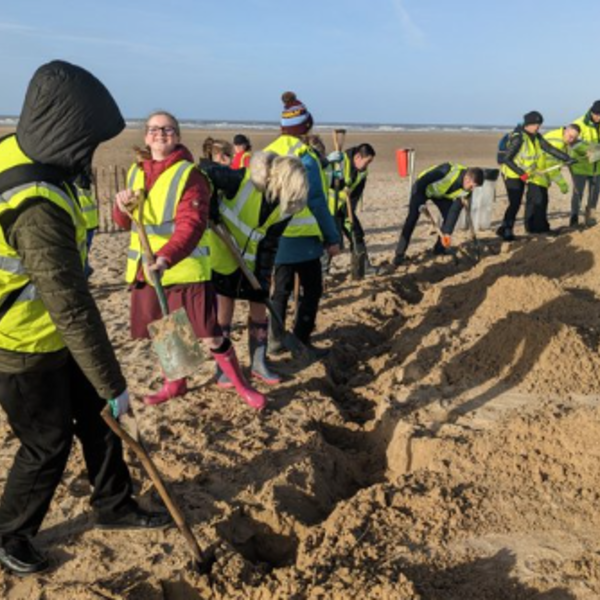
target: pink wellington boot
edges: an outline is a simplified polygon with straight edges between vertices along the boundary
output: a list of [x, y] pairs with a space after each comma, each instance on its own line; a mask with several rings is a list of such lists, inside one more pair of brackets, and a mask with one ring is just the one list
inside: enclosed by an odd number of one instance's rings
[[143, 400], [144, 404], [149, 405], [155, 405], [163, 403], [175, 397], [184, 395], [187, 391], [187, 383], [185, 378], [174, 380], [169, 380], [165, 378], [163, 385], [157, 393], [144, 397]]
[[241, 371], [235, 352], [234, 347], [230, 346], [226, 352], [222, 353], [218, 353], [212, 352], [212, 355], [225, 376], [231, 381], [238, 394], [248, 405], [257, 410], [263, 410], [267, 404], [267, 400], [265, 396], [251, 387], [245, 379]]

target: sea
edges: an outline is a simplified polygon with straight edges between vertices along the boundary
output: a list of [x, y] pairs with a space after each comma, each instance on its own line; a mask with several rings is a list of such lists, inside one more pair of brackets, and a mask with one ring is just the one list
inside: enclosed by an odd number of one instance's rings
[[[314, 127], [314, 131], [330, 131], [335, 128], [342, 128], [348, 131], [389, 133], [404, 132], [464, 132], [468, 133], [503, 132], [510, 130], [513, 126], [470, 125], [400, 124], [377, 123], [321, 122]], [[255, 130], [279, 130], [280, 126], [279, 122], [273, 121], [238, 121], [187, 119], [180, 119], [180, 126], [184, 129], [202, 129], [221, 130], [229, 132]], [[0, 116], [0, 127], [16, 127], [19, 117], [11, 116]], [[146, 119], [126, 119], [126, 126], [133, 129], [141, 129]]]

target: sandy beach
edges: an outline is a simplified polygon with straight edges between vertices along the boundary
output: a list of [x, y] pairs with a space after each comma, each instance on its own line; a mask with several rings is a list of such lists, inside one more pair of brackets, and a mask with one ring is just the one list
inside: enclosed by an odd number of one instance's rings
[[[389, 266], [408, 202], [408, 181], [397, 176], [394, 149], [408, 147], [416, 150], [416, 171], [449, 160], [473, 166], [494, 167], [499, 133], [362, 133], [349, 131], [345, 146], [369, 141], [379, 154], [371, 167], [361, 214], [372, 262], [381, 267], [379, 275], [359, 282], [349, 279], [349, 252], [335, 259], [319, 315], [316, 342], [332, 349], [327, 358], [306, 368], [285, 354], [273, 364], [286, 377], [282, 386], [268, 392], [271, 404], [265, 415], [256, 415], [232, 392], [215, 388], [211, 360], [193, 377], [188, 395], [157, 407], [145, 407], [140, 398], [160, 385], [160, 369], [148, 343], [129, 338], [129, 300], [123, 277], [128, 235], [118, 231], [97, 234], [90, 259], [95, 270], [90, 283], [127, 378], [145, 444], [177, 497], [200, 544], [215, 557], [209, 576], [193, 571], [186, 543], [176, 528], [161, 532], [103, 532], [94, 528], [88, 501], [89, 489], [80, 448], [76, 445], [38, 541], [51, 555], [52, 571], [22, 580], [0, 571], [0, 597], [10, 600], [136, 600], [257, 599], [407, 600], [596, 599], [600, 597], [600, 413], [600, 265], [600, 228], [561, 231], [558, 236], [525, 236], [519, 220], [516, 243], [504, 244], [492, 233], [506, 206], [502, 181], [498, 182], [492, 229], [479, 233], [484, 258], [476, 264], [468, 232], [455, 233], [458, 261], [428, 253], [436, 238], [427, 222], [418, 224], [408, 265], [394, 270]], [[141, 142], [140, 130], [128, 130], [97, 151], [94, 166], [102, 172], [128, 167], [134, 157], [130, 147]], [[2, 489], [18, 444], [0, 412], [0, 485]], [[127, 454], [143, 505], [155, 505], [158, 496], [134, 455]], [[570, 199], [551, 188], [551, 227], [566, 227]], [[236, 312], [234, 336], [242, 363], [248, 363], [245, 327], [247, 312], [242, 302]], [[184, 130], [183, 141], [197, 158], [206, 135], [229, 138], [236, 132]], [[243, 131], [258, 150], [275, 138], [275, 132]], [[100, 202], [107, 208], [109, 199], [101, 187]], [[330, 134], [322, 134], [329, 151], [332, 147]]]

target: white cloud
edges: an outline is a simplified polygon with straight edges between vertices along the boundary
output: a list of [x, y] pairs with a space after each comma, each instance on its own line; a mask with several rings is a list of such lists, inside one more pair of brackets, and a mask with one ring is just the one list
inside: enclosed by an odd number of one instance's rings
[[425, 46], [426, 38], [425, 34], [421, 28], [414, 22], [405, 6], [404, 0], [392, 0], [392, 5], [398, 17], [403, 35], [405, 40], [412, 46], [421, 47]]

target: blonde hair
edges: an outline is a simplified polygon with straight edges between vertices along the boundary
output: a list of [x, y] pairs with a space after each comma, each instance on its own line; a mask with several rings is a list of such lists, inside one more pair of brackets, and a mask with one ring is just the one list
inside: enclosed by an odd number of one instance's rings
[[309, 188], [306, 170], [300, 159], [293, 156], [280, 156], [272, 152], [257, 152], [252, 157], [250, 163], [251, 180], [257, 189], [262, 192], [267, 202], [273, 203], [279, 201], [282, 213], [286, 215], [293, 215], [300, 211], [306, 206]]
[[234, 153], [232, 144], [225, 140], [219, 139], [215, 139], [211, 137], [207, 137], [202, 144], [202, 151], [203, 157], [209, 160], [214, 160], [214, 155], [219, 154], [232, 158]]

